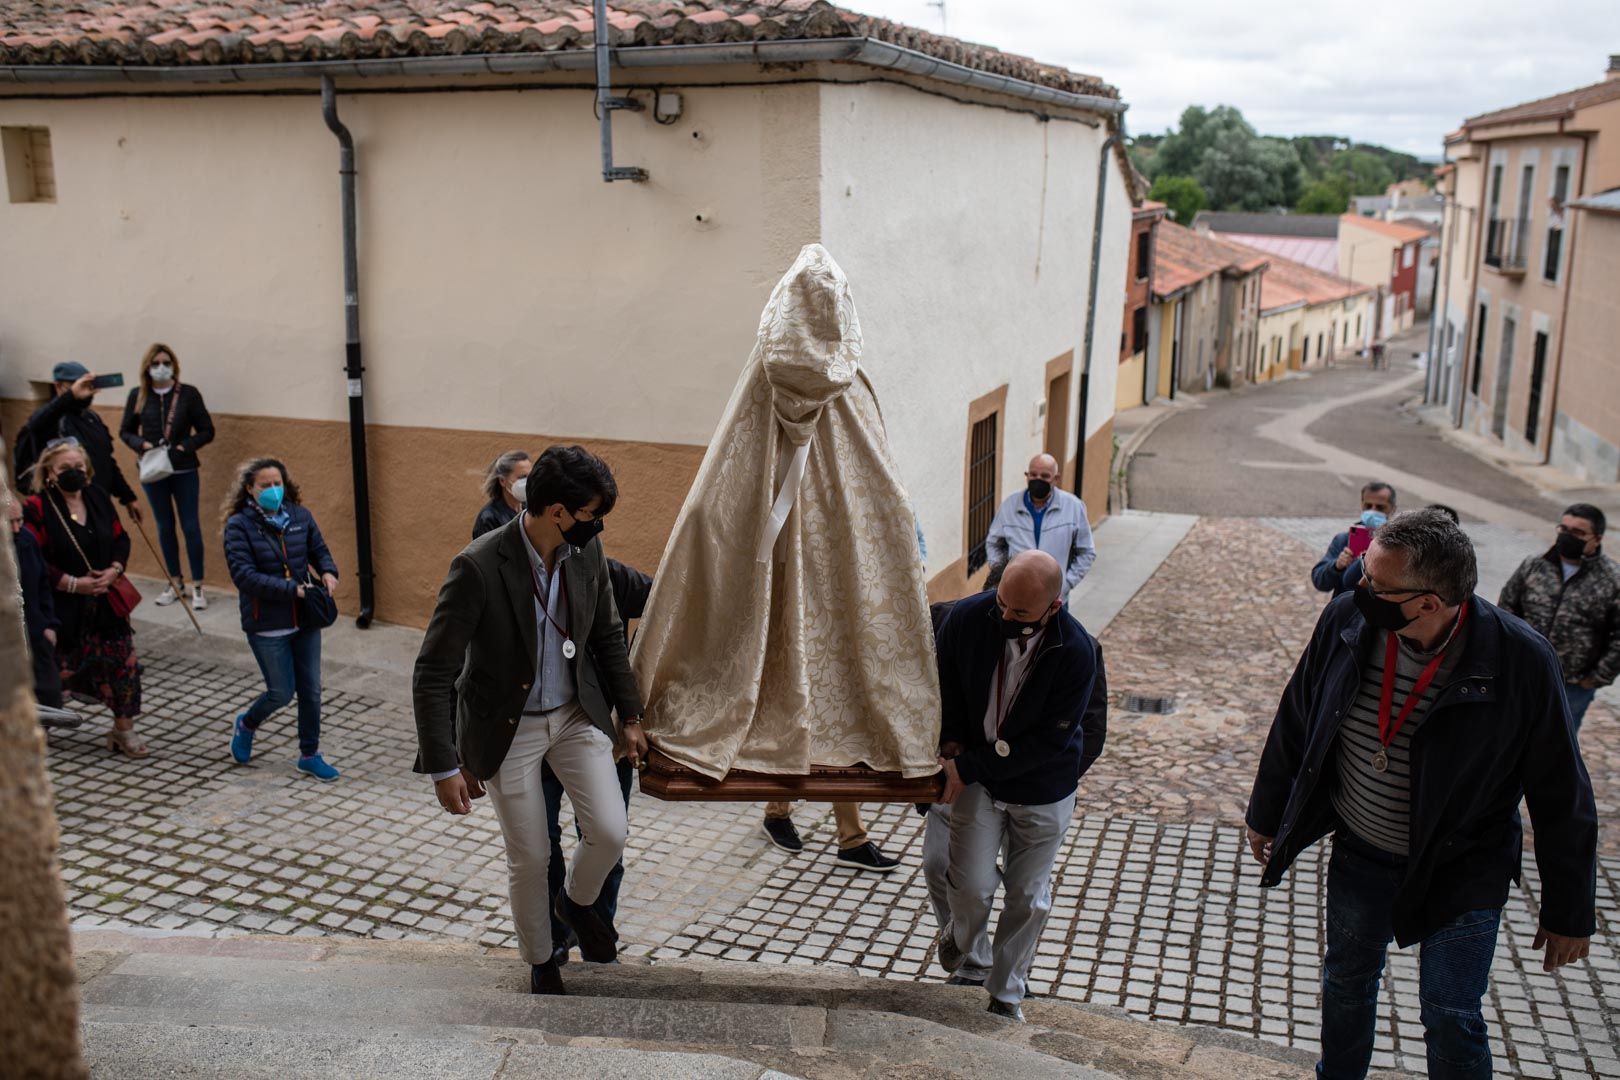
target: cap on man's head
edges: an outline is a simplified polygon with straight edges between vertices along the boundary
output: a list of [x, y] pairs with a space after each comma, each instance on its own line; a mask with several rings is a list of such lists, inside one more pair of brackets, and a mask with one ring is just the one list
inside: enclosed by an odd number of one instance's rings
[[65, 361], [55, 365], [52, 370], [52, 381], [57, 382], [72, 382], [88, 374], [89, 370], [82, 364], [74, 361]]

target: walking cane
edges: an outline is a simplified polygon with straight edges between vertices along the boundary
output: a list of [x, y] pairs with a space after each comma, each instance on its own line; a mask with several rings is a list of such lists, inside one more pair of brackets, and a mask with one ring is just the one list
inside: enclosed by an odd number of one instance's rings
[[170, 577], [166, 569], [166, 564], [153, 544], [145, 530], [142, 522], [130, 515], [158, 566], [164, 569], [166, 583], [179, 599], [185, 612], [199, 635], [204, 636], [198, 621], [183, 596], [183, 586]]

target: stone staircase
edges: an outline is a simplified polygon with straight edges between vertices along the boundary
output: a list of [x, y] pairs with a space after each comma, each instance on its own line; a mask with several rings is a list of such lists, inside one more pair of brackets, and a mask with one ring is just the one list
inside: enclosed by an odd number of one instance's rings
[[1308, 1075], [1312, 1056], [1211, 1029], [1142, 1022], [1115, 1013], [1037, 999], [1025, 1004], [1029, 1024], [1016, 1025], [987, 1014], [982, 990], [860, 977], [834, 969], [700, 961], [595, 966], [574, 962], [563, 970], [570, 997], [529, 996], [526, 969], [512, 952], [467, 946], [325, 938], [203, 938], [144, 936], [96, 929], [76, 934], [86, 1053], [94, 1075], [120, 1078], [259, 1077], [497, 1078], [558, 1077], [582, 1080], [712, 1077], [721, 1080], [862, 1080], [1006, 1076], [1022, 1078], [1277, 1078]]

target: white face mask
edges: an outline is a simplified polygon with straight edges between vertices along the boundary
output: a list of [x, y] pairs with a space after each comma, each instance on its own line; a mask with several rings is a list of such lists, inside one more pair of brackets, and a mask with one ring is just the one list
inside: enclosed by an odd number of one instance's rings
[[526, 505], [526, 479], [513, 480], [508, 489], [513, 499], [522, 505]]
[[173, 374], [173, 367], [166, 364], [154, 364], [149, 369], [149, 373], [152, 380], [156, 383], [166, 383], [172, 380]]

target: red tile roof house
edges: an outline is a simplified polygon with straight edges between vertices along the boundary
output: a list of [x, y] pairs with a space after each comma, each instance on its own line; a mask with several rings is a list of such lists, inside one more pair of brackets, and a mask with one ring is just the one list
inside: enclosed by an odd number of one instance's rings
[[1379, 326], [1370, 329], [1366, 344], [1389, 337], [1414, 325], [1421, 249], [1431, 236], [1427, 228], [1363, 217], [1347, 212], [1340, 219], [1338, 258], [1339, 276], [1380, 289]]
[[[750, 3], [619, 0], [607, 9], [611, 92], [610, 165], [646, 178], [605, 183], [592, 8], [554, 0], [291, 3], [285, 1], [0, 3], [0, 106], [9, 200], [1, 202], [0, 419], [11, 434], [27, 411], [28, 381], [66, 358], [132, 378], [148, 343], [167, 341], [216, 414], [219, 440], [203, 453], [204, 498], [218, 502], [234, 463], [256, 452], [284, 455], [346, 569], [339, 602], [389, 621], [420, 625], [481, 501], [482, 471], [500, 451], [580, 439], [615, 465], [624, 495], [607, 536], [610, 554], [651, 570], [752, 344], [763, 300], [805, 242], [822, 242], [849, 274], [866, 339], [863, 363], [881, 394], [889, 434], [928, 541], [933, 594], [960, 595], [980, 568], [985, 509], [1017, 484], [1031, 454], [1052, 446], [1096, 513], [1104, 512], [1132, 204], [1141, 198], [1120, 143], [1124, 103], [1101, 79], [809, 0]], [[353, 136], [356, 287], [347, 286], [338, 130]], [[362, 402], [370, 508], [356, 508], [349, 417]], [[360, 579], [360, 520], [369, 521], [374, 583]], [[226, 584], [216, 549], [211, 583]]]
[[1152, 296], [1162, 330], [1159, 341], [1169, 344], [1173, 391], [1203, 391], [1218, 386], [1231, 387], [1253, 381], [1256, 373], [1257, 338], [1262, 278], [1269, 266], [1269, 255], [1168, 221], [1160, 221], [1154, 234]]

